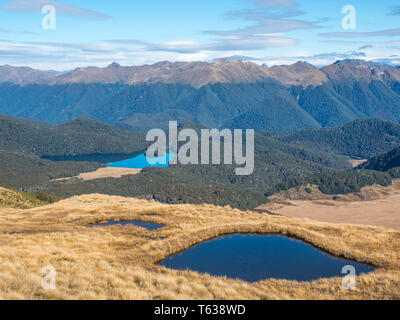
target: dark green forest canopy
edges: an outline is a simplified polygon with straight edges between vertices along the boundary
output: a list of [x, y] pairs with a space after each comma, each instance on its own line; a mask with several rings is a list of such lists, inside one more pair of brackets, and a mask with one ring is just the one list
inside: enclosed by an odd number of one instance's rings
[[0, 150], [21, 152], [35, 154], [39, 156], [73, 156], [91, 154], [129, 154], [145, 150], [147, 146], [145, 139], [145, 134], [135, 133], [110, 126], [95, 120], [84, 117], [80, 117], [69, 122], [56, 126], [44, 125], [21, 119], [4, 116], [0, 116]]
[[0, 82], [0, 113], [16, 116], [37, 119], [56, 125], [73, 119], [79, 116], [86, 116], [113, 125], [131, 130], [144, 132], [155, 127], [167, 128], [169, 120], [190, 121], [212, 128], [228, 127], [233, 128], [252, 128], [261, 132], [282, 131], [293, 131], [306, 128], [336, 127], [357, 119], [377, 118], [396, 122], [400, 122], [400, 86], [398, 82], [368, 81], [364, 79], [352, 80], [345, 78], [330, 80], [321, 85], [305, 87], [284, 85], [273, 78], [251, 83], [222, 83], [208, 84], [198, 88], [183, 83], [160, 83], [131, 85], [123, 84], [76, 83], [61, 85], [29, 84], [23, 86]]
[[400, 148], [397, 148], [389, 152], [378, 156], [371, 159], [367, 162], [359, 166], [359, 168], [380, 171], [387, 171], [394, 168], [399, 167], [400, 167]]
[[311, 150], [323, 151], [331, 153], [363, 158], [363, 159], [373, 157], [392, 150], [400, 145], [400, 124], [388, 121], [384, 121], [376, 119], [364, 119], [353, 121], [343, 126], [334, 128], [314, 129], [309, 129], [291, 133], [281, 133], [270, 136], [282, 142]]

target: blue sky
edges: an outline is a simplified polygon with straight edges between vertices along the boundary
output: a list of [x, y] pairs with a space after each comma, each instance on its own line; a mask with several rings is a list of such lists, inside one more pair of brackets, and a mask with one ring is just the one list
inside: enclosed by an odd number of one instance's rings
[[[396, 0], [214, 0], [149, 0], [145, 1], [131, 0], [74, 0], [58, 1], [36, 0], [0, 0], [0, 64], [25, 65], [42, 69], [66, 70], [87, 66], [105, 66], [115, 61], [123, 65], [138, 65], [155, 63], [161, 61], [210, 61], [223, 57], [239, 57], [267, 65], [288, 64], [303, 60], [320, 66], [345, 58], [356, 58], [400, 64], [400, 3]], [[56, 11], [56, 29], [46, 30], [42, 28], [42, 9], [43, 5], [52, 5]], [[356, 28], [348, 30], [342, 28], [342, 8], [346, 5], [352, 5], [356, 11]]]

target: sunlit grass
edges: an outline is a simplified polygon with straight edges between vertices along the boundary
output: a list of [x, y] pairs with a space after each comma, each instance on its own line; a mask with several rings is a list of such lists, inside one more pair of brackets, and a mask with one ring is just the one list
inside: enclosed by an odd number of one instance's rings
[[[400, 232], [380, 228], [331, 224], [266, 215], [258, 213], [208, 205], [166, 205], [151, 201], [100, 195], [86, 195], [65, 200], [43, 207], [26, 210], [0, 210], [0, 298], [5, 299], [400, 299]], [[247, 233], [280, 234], [298, 238], [335, 255], [374, 265], [377, 269], [374, 273], [363, 275], [358, 278], [356, 291], [342, 290], [342, 278], [323, 279], [307, 283], [278, 280], [267, 280], [252, 284], [243, 281], [185, 271], [175, 271], [157, 266], [157, 262], [191, 246], [224, 234]], [[138, 220], [163, 224], [166, 228], [150, 231], [132, 226], [91, 227], [90, 224], [110, 220]], [[57, 290], [44, 290], [41, 286], [41, 269], [50, 264], [57, 270]]]

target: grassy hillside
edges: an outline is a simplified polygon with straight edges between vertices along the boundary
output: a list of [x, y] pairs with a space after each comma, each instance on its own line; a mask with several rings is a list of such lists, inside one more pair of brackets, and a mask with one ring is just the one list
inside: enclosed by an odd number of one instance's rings
[[47, 203], [36, 198], [29, 194], [7, 189], [0, 187], [0, 208], [3, 207], [12, 208], [27, 209], [32, 208], [46, 204]]
[[[65, 200], [57, 204], [22, 212], [15, 210], [4, 212], [0, 216], [0, 260], [9, 262], [0, 264], [0, 299], [154, 299], [158, 300], [187, 299], [219, 300], [224, 299], [262, 300], [277, 299], [339, 299], [400, 299], [400, 247], [399, 232], [375, 227], [333, 224], [301, 220], [207, 205], [165, 205], [157, 202], [100, 195], [88, 195]], [[378, 269], [374, 272], [357, 276], [357, 290], [343, 290], [341, 278], [320, 279], [312, 282], [299, 282], [270, 279], [254, 283], [203, 274], [186, 270], [177, 271], [159, 267], [159, 262], [191, 247], [227, 234], [234, 233], [280, 234], [290, 236], [338, 257], [345, 257], [360, 263], [368, 263]], [[150, 231], [135, 227], [92, 227], [91, 224], [110, 220], [121, 221], [135, 220], [163, 224], [166, 228]], [[57, 287], [54, 291], [43, 289], [39, 272], [43, 266], [43, 261], [57, 269]], [[30, 218], [27, 224], [27, 214]]]
[[291, 133], [277, 134], [272, 137], [286, 143], [300, 147], [306, 148], [311, 150], [328, 152], [356, 157], [369, 158], [391, 150], [400, 145], [400, 124], [392, 122], [373, 119], [365, 119], [363, 120], [357, 120], [340, 127], [335, 128], [315, 129], [309, 129]]

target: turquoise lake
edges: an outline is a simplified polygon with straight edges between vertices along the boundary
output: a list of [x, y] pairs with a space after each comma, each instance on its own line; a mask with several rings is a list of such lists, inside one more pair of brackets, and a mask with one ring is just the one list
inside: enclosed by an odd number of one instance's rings
[[149, 167], [168, 167], [170, 160], [177, 156], [174, 154], [167, 154], [161, 157], [155, 158], [147, 158], [145, 154], [138, 155], [140, 156], [116, 162], [107, 163], [107, 166], [117, 168], [143, 169]]

